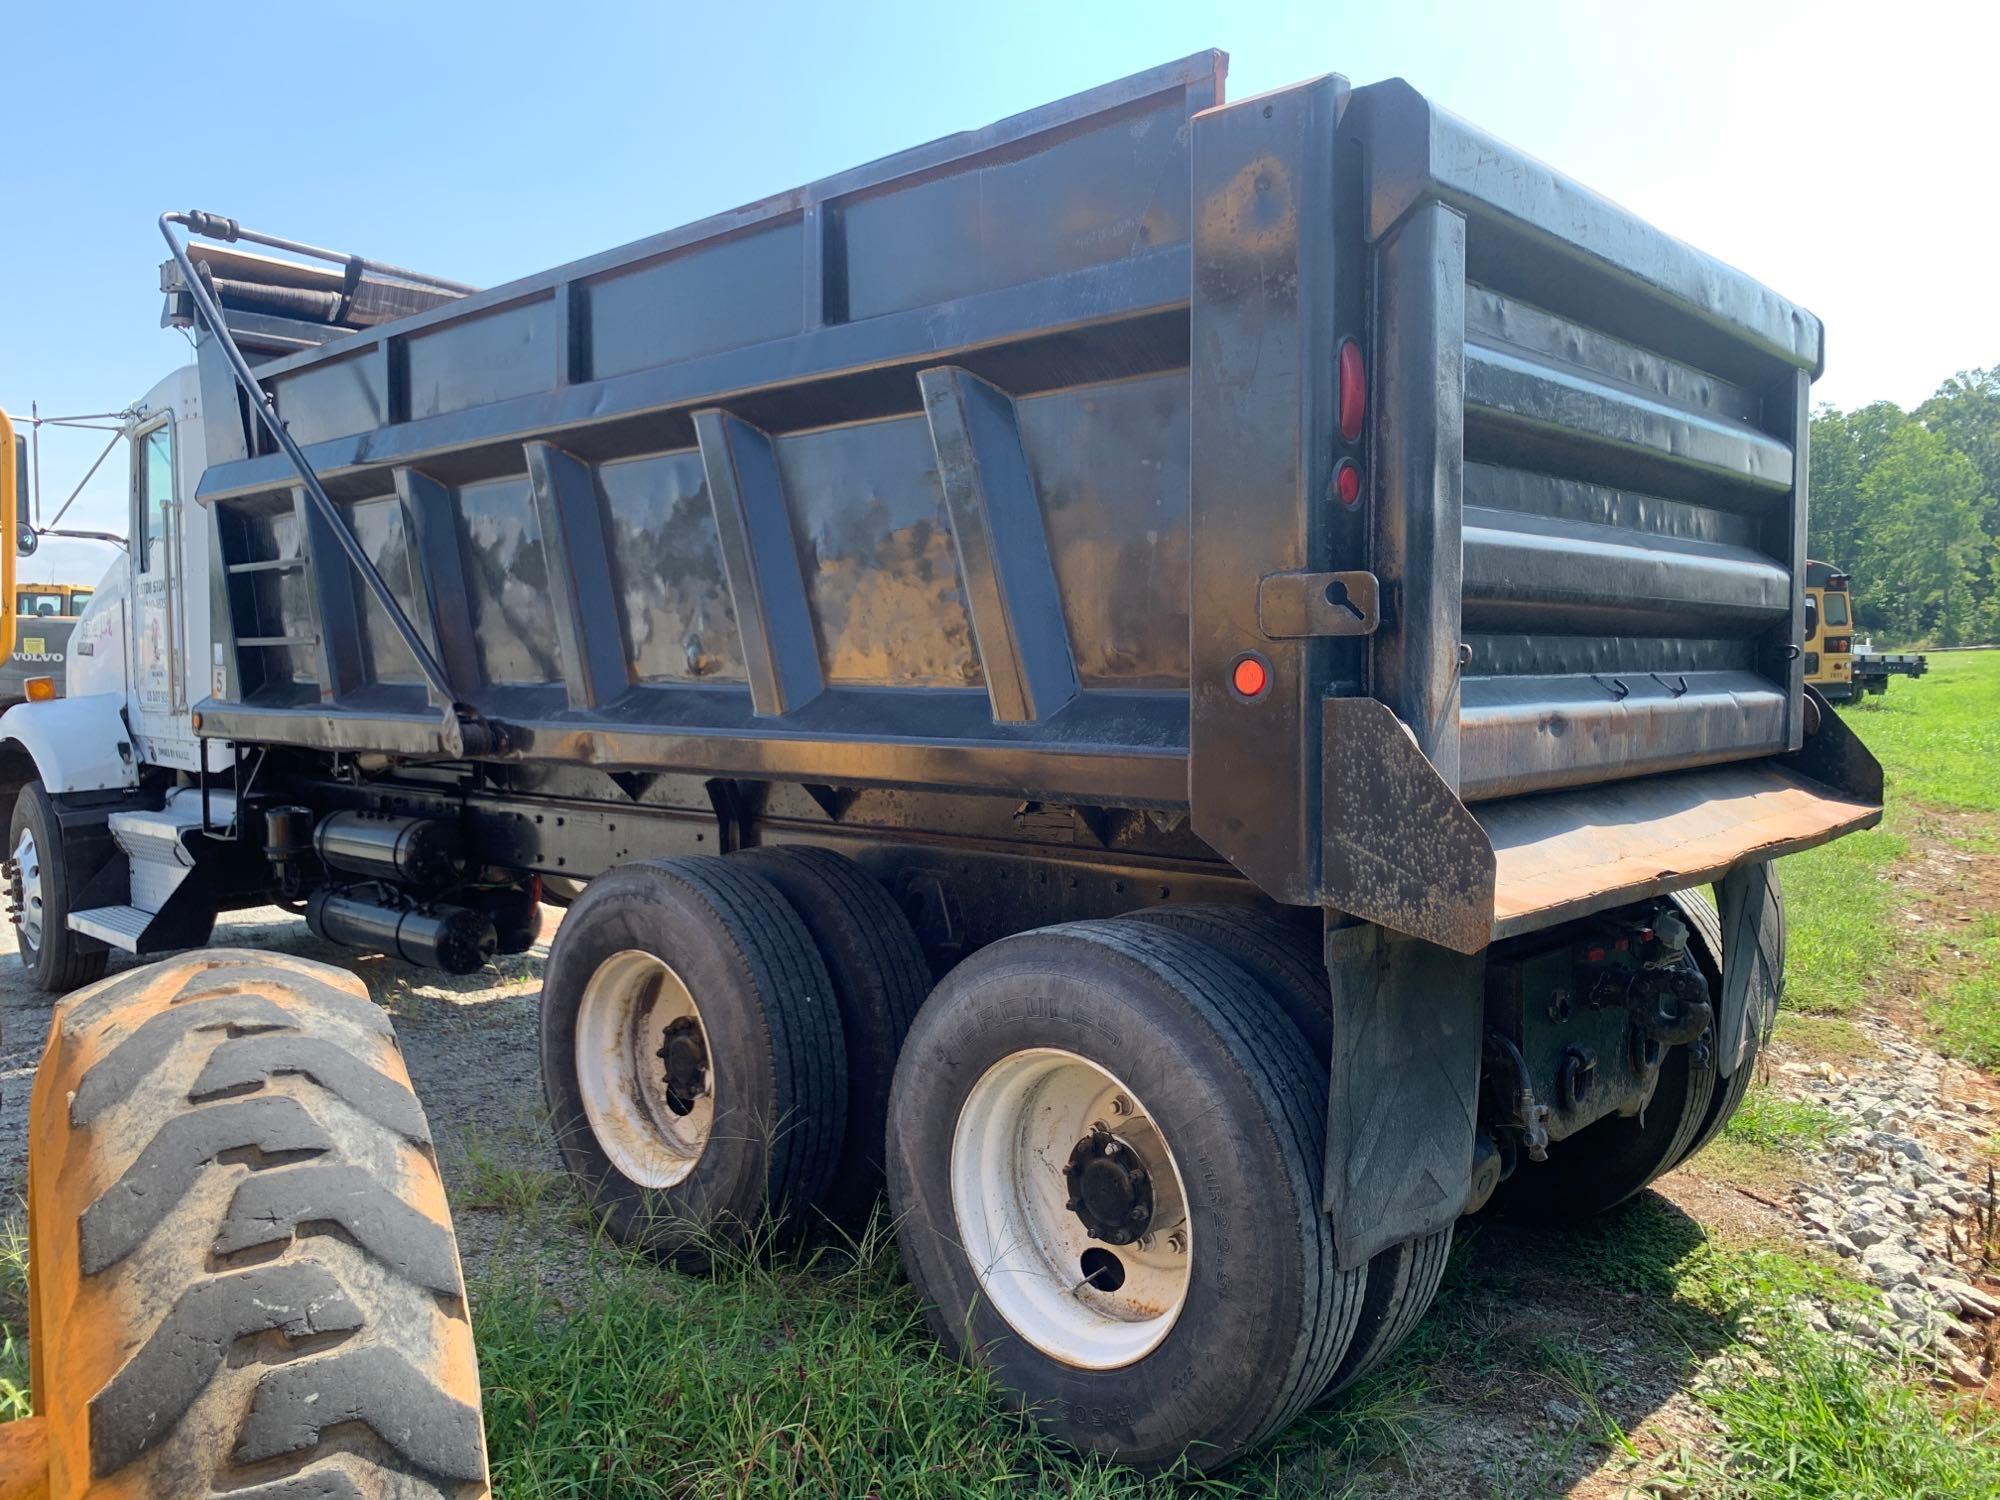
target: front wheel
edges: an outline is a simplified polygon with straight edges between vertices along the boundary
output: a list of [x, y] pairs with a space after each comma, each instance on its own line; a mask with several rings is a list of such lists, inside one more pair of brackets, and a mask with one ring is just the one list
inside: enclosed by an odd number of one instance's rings
[[1309, 1048], [1250, 974], [1202, 942], [1154, 925], [1118, 921], [1068, 924], [998, 941], [952, 971], [920, 1012], [897, 1069], [889, 1125], [890, 1198], [905, 1264], [941, 1340], [988, 1366], [1023, 1409], [1069, 1447], [1151, 1469], [1185, 1458], [1201, 1470], [1223, 1465], [1291, 1420], [1327, 1385], [1355, 1329], [1366, 1276], [1340, 1270], [1318, 1198], [1323, 1166], [1324, 1081]]
[[68, 929], [73, 888], [83, 872], [71, 871], [54, 807], [42, 783], [34, 780], [23, 787], [16, 801], [11, 822], [7, 868], [19, 956], [36, 989], [59, 994], [92, 982], [104, 974], [110, 956], [103, 944]]

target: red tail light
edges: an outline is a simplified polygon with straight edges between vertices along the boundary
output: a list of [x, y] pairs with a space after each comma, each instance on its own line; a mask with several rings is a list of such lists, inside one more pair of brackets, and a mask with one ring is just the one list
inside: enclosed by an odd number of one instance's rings
[[1359, 346], [1352, 338], [1341, 342], [1338, 353], [1338, 423], [1342, 439], [1350, 444], [1358, 441], [1362, 434], [1366, 411], [1366, 383], [1364, 360]]

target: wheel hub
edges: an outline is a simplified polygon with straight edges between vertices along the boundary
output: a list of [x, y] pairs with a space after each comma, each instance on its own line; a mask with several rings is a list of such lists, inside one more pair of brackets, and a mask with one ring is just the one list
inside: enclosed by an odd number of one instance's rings
[[708, 1055], [700, 1024], [692, 1017], [681, 1017], [668, 1026], [663, 1043], [657, 1054], [665, 1066], [666, 1104], [674, 1114], [684, 1116], [692, 1112], [695, 1104], [708, 1090]]
[[1068, 1191], [1067, 1209], [1076, 1215], [1090, 1238], [1114, 1245], [1131, 1244], [1147, 1232], [1153, 1218], [1154, 1200], [1151, 1175], [1137, 1152], [1102, 1124], [1078, 1141], [1063, 1171]]
[[23, 828], [13, 855], [16, 907], [15, 916], [22, 935], [30, 947], [39, 948], [43, 939], [44, 913], [42, 873], [37, 845], [31, 828]]

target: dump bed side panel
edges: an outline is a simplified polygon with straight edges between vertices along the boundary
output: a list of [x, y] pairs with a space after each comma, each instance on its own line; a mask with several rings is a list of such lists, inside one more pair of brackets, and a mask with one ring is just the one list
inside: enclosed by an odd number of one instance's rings
[[[833, 781], [908, 782], [1147, 805], [1185, 803], [1190, 119], [1221, 97], [1223, 58], [1204, 54], [979, 131], [953, 137], [732, 213], [262, 367], [281, 414], [470, 709], [507, 725], [508, 748], [525, 755]], [[219, 509], [235, 619], [225, 688], [204, 712], [209, 733], [416, 752], [435, 746], [425, 687], [387, 620], [327, 543], [280, 455], [260, 450], [210, 469], [202, 497]]]

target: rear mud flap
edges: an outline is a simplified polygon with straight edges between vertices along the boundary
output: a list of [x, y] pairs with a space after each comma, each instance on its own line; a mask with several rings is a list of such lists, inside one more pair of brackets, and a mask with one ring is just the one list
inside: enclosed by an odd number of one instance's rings
[[1724, 958], [1721, 1010], [1717, 1020], [1718, 1068], [1724, 1078], [1733, 1075], [1749, 1054], [1753, 1038], [1760, 1047], [1772, 1033], [1781, 996], [1785, 941], [1783, 910], [1777, 898], [1771, 865], [1761, 862], [1742, 866], [1723, 877], [1718, 887]]
[[1324, 1206], [1331, 1218], [1340, 1265], [1349, 1270], [1402, 1240], [1446, 1229], [1461, 1215], [1471, 1190], [1483, 1013], [1482, 958], [1362, 925], [1330, 931], [1326, 951], [1332, 979], [1333, 1046]]

